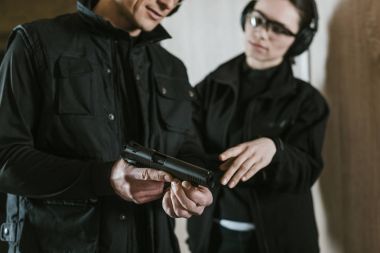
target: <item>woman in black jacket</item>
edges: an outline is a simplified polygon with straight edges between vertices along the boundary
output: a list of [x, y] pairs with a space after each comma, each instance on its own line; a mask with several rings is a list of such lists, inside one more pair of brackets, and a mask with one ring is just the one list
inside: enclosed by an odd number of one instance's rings
[[245, 36], [245, 53], [225, 63], [210, 74], [196, 87], [197, 95], [194, 118], [209, 158], [209, 167], [219, 167], [222, 172], [221, 185], [215, 188], [214, 196], [215, 202], [202, 216], [190, 219], [188, 227], [189, 233], [189, 245], [193, 253], [208, 252], [312, 253], [319, 252], [317, 227], [314, 216], [311, 187], [320, 174], [323, 164], [321, 152], [328, 112], [328, 106], [319, 92], [309, 84], [294, 77], [291, 68], [291, 62], [293, 57], [307, 50], [317, 29], [318, 17], [314, 0], [259, 0], [250, 2], [243, 11], [241, 21]]

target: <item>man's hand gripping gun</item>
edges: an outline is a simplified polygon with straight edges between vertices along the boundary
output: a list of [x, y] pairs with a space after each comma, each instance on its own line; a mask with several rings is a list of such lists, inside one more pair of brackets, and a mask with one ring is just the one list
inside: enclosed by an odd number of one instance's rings
[[186, 162], [167, 155], [159, 152], [155, 150], [144, 147], [135, 142], [130, 142], [128, 145], [124, 146], [121, 156], [128, 163], [137, 167], [151, 168], [164, 171], [170, 174], [174, 177], [182, 181], [187, 181], [195, 185], [202, 185], [211, 188], [214, 186], [214, 175], [212, 171], [203, 168]]

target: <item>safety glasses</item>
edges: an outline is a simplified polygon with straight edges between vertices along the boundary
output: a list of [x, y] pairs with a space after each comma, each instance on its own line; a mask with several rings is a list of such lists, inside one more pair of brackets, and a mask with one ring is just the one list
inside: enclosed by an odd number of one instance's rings
[[247, 14], [247, 19], [249, 23], [253, 28], [262, 27], [276, 35], [282, 35], [295, 37], [296, 35], [287, 28], [282, 24], [276, 21], [271, 20], [269, 19], [262, 13], [260, 11], [254, 10], [248, 16]]

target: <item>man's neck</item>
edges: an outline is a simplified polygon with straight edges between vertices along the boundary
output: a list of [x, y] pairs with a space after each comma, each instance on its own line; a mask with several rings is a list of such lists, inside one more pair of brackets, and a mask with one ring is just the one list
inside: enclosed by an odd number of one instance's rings
[[94, 8], [94, 12], [98, 15], [102, 17], [106, 20], [110, 22], [114, 27], [121, 29], [129, 33], [131, 37], [136, 37], [141, 33], [141, 29], [137, 28], [130, 20], [132, 20], [132, 18], [128, 18], [126, 14], [122, 12], [121, 8], [118, 6], [114, 0], [100, 0]]

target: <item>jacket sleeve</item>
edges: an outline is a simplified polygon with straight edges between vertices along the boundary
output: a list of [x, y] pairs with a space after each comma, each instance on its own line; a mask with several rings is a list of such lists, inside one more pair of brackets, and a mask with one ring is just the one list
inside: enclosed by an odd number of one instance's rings
[[272, 138], [276, 145], [277, 151], [270, 165], [264, 168], [260, 176], [263, 178], [262, 182], [265, 187], [274, 190], [292, 192], [300, 192], [308, 190], [318, 178], [323, 167], [322, 153], [322, 149], [329, 109], [323, 97], [313, 88], [309, 95], [304, 100], [297, 117], [289, 129], [283, 135], [278, 138]]
[[217, 192], [219, 188], [218, 186], [220, 179], [223, 175], [219, 169], [218, 169], [220, 162], [218, 159], [218, 154], [208, 152], [205, 141], [207, 139], [205, 135], [204, 128], [204, 123], [206, 108], [204, 108], [204, 102], [205, 96], [207, 97], [206, 91], [204, 90], [205, 84], [208, 80], [207, 78], [195, 86], [194, 91], [194, 98], [192, 101], [192, 134], [188, 136], [186, 144], [188, 154], [193, 154], [193, 160], [184, 159], [204, 168], [210, 170], [214, 172], [213, 180], [216, 185], [217, 186], [209, 189], [214, 197]]
[[[35, 56], [38, 51], [27, 37], [20, 31], [12, 33], [10, 44], [0, 68], [0, 191], [18, 195], [36, 198], [56, 198], [77, 199], [96, 198], [97, 195], [112, 194], [109, 178], [112, 164], [93, 161], [76, 160], [55, 156], [39, 150], [35, 147], [34, 137], [39, 123], [40, 113], [40, 106], [39, 101], [43, 100], [43, 93], [39, 88], [38, 75], [39, 71]], [[104, 178], [101, 185], [96, 184], [100, 176]]]
[[187, 87], [193, 92], [192, 101], [192, 114], [187, 116], [191, 117], [191, 123], [190, 128], [186, 131], [185, 135], [185, 139], [180, 149], [178, 157], [183, 160], [188, 162], [199, 166], [204, 168], [208, 168], [206, 162], [204, 158], [204, 149], [201, 141], [200, 134], [196, 125], [196, 121], [193, 120], [196, 115], [193, 104], [197, 102], [199, 98], [196, 90], [191, 87]]

